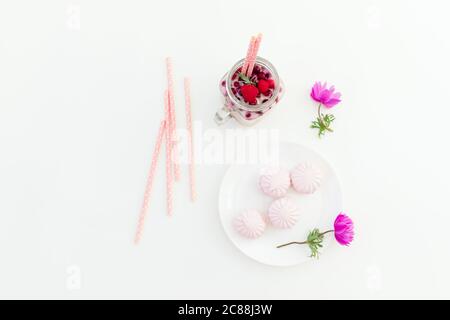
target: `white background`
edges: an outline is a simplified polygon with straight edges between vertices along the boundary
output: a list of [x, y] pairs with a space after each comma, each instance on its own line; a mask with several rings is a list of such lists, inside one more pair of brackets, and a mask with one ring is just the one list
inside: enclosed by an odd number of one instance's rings
[[[448, 1], [375, 0], [317, 1], [231, 0], [193, 1], [5, 0], [0, 3], [0, 298], [214, 298], [450, 298], [449, 202], [449, 160], [448, 144], [450, 50]], [[287, 87], [284, 101], [256, 127], [280, 129], [282, 140], [298, 142], [319, 152], [335, 167], [343, 186], [345, 210], [355, 219], [357, 236], [352, 248], [333, 247], [317, 261], [293, 268], [273, 268], [253, 262], [238, 251], [226, 237], [218, 218], [217, 201], [219, 187], [226, 165], [198, 166], [198, 202], [189, 203], [185, 166], [182, 184], [176, 186], [175, 216], [169, 220], [165, 215], [164, 168], [159, 166], [147, 228], [141, 246], [131, 245], [156, 132], [163, 114], [162, 95], [165, 85], [164, 56], [174, 57], [179, 125], [185, 125], [182, 103], [182, 76], [192, 77], [194, 119], [201, 122], [205, 129], [214, 128], [213, 114], [220, 103], [217, 80], [245, 53], [250, 34], [264, 33], [260, 54], [275, 64]], [[308, 126], [317, 111], [308, 94], [315, 80], [329, 80], [343, 93], [343, 103], [335, 108], [335, 132], [320, 141]], [[239, 128], [234, 122], [224, 128]]]

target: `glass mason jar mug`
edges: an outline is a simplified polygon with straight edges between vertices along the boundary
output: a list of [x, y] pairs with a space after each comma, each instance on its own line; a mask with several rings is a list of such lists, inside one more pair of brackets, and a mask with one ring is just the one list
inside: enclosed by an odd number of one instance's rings
[[250, 126], [254, 124], [258, 121], [281, 100], [284, 93], [284, 86], [274, 66], [269, 61], [257, 56], [253, 73], [248, 80], [256, 82], [260, 79], [268, 80], [272, 81], [273, 87], [263, 93], [258, 94], [256, 102], [251, 104], [245, 101], [240, 93], [240, 89], [242, 86], [242, 80], [239, 76], [241, 70], [244, 63], [244, 59], [237, 62], [233, 67], [220, 81], [220, 90], [224, 98], [224, 106], [216, 113], [215, 118], [216, 124], [221, 125], [231, 118], [235, 119], [240, 123], [246, 126]]

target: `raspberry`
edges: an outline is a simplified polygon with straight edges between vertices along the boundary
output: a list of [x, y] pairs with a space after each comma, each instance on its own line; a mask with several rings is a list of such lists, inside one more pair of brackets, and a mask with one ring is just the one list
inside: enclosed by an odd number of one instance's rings
[[250, 84], [249, 84], [242, 86], [240, 90], [241, 94], [246, 102], [250, 103], [251, 104], [256, 104], [256, 98], [259, 92], [258, 90], [259, 89], [254, 86]]
[[273, 94], [272, 90], [269, 90], [264, 93], [262, 94], [267, 97], [272, 97], [272, 92]]
[[270, 85], [269, 81], [261, 79], [258, 83], [258, 88], [260, 92], [264, 94], [265, 93], [269, 90], [270, 86]]

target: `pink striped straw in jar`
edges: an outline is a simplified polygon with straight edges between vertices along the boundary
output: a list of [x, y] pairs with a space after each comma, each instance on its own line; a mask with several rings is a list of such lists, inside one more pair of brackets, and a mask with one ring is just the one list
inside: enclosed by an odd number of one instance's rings
[[251, 57], [249, 60], [249, 65], [246, 76], [251, 78], [253, 71], [256, 61], [257, 56], [262, 38], [262, 34], [260, 32], [257, 37], [255, 43], [251, 56]]
[[249, 44], [246, 56], [241, 72], [244, 76], [245, 74], [246, 76], [247, 70], [249, 66], [251, 55], [252, 54], [256, 39], [254, 36], [252, 36]]

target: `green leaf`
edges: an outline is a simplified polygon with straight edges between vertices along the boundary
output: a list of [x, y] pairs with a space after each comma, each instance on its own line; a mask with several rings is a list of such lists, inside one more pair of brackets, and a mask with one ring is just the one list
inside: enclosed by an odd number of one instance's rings
[[239, 73], [239, 77], [243, 80], [245, 84], [249, 84], [256, 85], [256, 83], [252, 81], [251, 80], [251, 79], [242, 73]]
[[324, 237], [324, 235], [320, 233], [319, 229], [313, 229], [308, 235], [307, 239], [307, 243], [311, 251], [311, 253], [310, 257], [313, 258], [319, 258], [320, 253], [319, 249], [323, 247], [322, 244]]
[[315, 121], [313, 121], [310, 127], [313, 129], [317, 129], [319, 130], [318, 134], [319, 138], [323, 136], [327, 131], [329, 132], [333, 132], [332, 128], [331, 130], [331, 125], [332, 123], [335, 119], [334, 115], [330, 114], [324, 115], [321, 114]]

